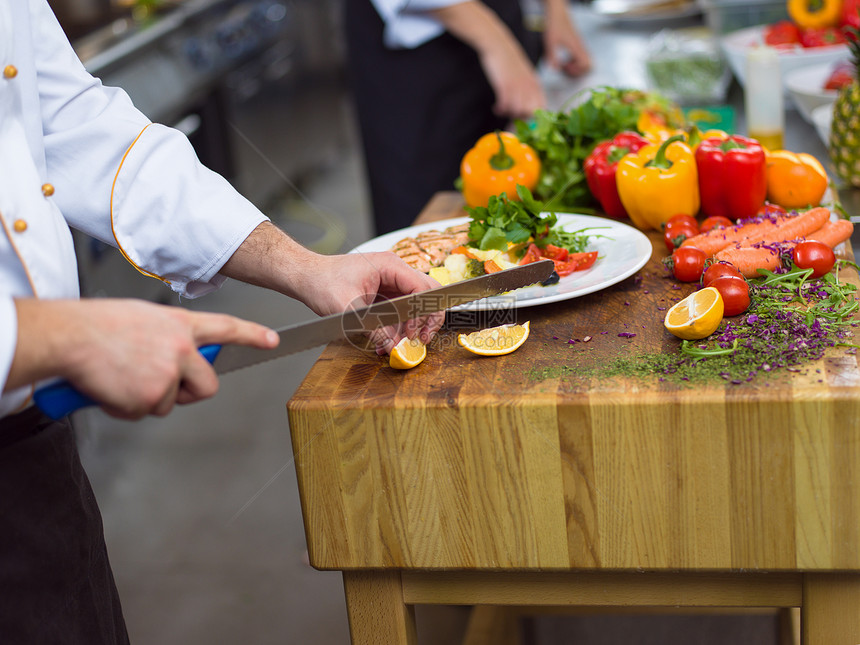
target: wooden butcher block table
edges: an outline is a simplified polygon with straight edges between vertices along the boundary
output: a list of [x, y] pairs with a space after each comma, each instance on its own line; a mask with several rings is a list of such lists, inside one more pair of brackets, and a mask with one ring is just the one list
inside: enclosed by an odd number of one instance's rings
[[[516, 311], [520, 322], [530, 320], [531, 338], [513, 354], [490, 358], [474, 356], [456, 345], [456, 331], [443, 331], [431, 345], [425, 362], [409, 371], [390, 370], [385, 359], [343, 340], [329, 345], [287, 406], [310, 558], [315, 568], [343, 570], [352, 643], [416, 644], [413, 604], [496, 606], [647, 607], [800, 607], [802, 642], [806, 645], [860, 645], [860, 377], [856, 357], [839, 348], [811, 368], [749, 383], [683, 387], [668, 382], [576, 377], [576, 364], [594, 365], [632, 352], [674, 351], [678, 341], [663, 329], [664, 307], [694, 288], [675, 289], [659, 261], [665, 250], [657, 233], [651, 234], [655, 254], [638, 274], [596, 294]], [[420, 216], [418, 223], [464, 215], [459, 194], [439, 193]]]

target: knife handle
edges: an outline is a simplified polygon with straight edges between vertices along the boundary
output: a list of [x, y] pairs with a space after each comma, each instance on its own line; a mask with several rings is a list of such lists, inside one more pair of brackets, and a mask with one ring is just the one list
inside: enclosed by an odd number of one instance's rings
[[[37, 389], [33, 395], [34, 403], [51, 419], [58, 420], [82, 408], [100, 404], [99, 403], [75, 389], [68, 381], [60, 380]], [[199, 347], [199, 353], [211, 364], [215, 360], [222, 347], [219, 343]]]

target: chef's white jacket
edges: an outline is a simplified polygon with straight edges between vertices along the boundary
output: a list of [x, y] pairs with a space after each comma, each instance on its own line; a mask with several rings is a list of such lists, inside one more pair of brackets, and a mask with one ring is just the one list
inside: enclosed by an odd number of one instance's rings
[[[125, 92], [104, 86], [85, 71], [45, 0], [0, 0], [0, 253], [0, 388], [5, 384], [16, 346], [17, 322], [13, 297], [72, 298], [79, 296], [75, 255], [69, 225], [119, 248], [130, 263], [187, 297], [199, 296], [217, 287], [224, 279], [217, 271], [265, 216], [218, 175], [201, 165], [185, 135], [154, 123], [134, 108]], [[28, 404], [32, 388], [21, 388], [0, 396], [0, 416], [17, 411]]]

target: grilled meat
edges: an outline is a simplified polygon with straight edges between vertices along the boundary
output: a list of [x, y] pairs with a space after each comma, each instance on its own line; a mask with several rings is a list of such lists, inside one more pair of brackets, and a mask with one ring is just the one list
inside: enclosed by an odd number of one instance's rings
[[405, 238], [394, 245], [391, 250], [414, 268], [426, 273], [432, 268], [441, 265], [454, 248], [468, 243], [469, 224], [464, 224], [447, 228], [443, 231], [431, 230], [420, 233], [414, 238]]

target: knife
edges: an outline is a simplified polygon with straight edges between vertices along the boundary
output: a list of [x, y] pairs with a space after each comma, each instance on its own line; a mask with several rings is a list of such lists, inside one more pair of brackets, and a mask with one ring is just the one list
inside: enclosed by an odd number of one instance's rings
[[[554, 263], [549, 259], [539, 261], [432, 289], [375, 303], [368, 306], [322, 317], [311, 321], [285, 327], [279, 330], [280, 342], [276, 348], [266, 350], [239, 345], [206, 345], [199, 348], [200, 353], [211, 363], [218, 374], [222, 374], [325, 344], [350, 333], [366, 332], [414, 318], [427, 315], [489, 296], [497, 295], [520, 287], [542, 282], [548, 278], [554, 269]], [[99, 404], [94, 400], [79, 392], [68, 381], [58, 381], [37, 389], [33, 395], [35, 404], [52, 419], [59, 419], [81, 408]]]

